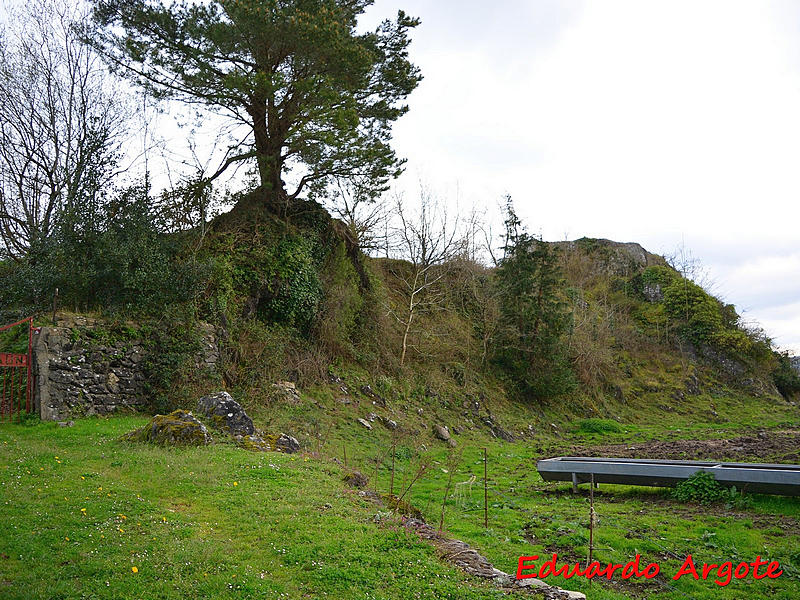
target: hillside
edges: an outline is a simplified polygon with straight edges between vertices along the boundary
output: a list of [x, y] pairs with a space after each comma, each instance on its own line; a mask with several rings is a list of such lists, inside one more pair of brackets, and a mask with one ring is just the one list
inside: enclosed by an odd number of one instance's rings
[[[119, 442], [120, 435], [146, 422], [103, 388], [104, 410], [83, 419], [96, 395], [90, 387], [70, 401], [74, 428], [35, 422], [0, 427], [5, 452], [0, 477], [8, 498], [0, 518], [16, 527], [4, 535], [0, 577], [13, 596], [137, 598], [145, 587], [160, 597], [255, 597], [486, 598], [528, 596], [517, 589], [498, 587], [453, 566], [448, 544], [468, 543], [498, 569], [514, 574], [518, 555], [558, 553], [564, 562], [586, 558], [586, 490], [572, 496], [564, 485], [542, 482], [533, 466], [540, 457], [575, 454], [797, 463], [800, 434], [795, 381], [761, 334], [741, 328], [735, 312], [637, 244], [588, 239], [548, 244], [528, 239], [529, 251], [492, 268], [459, 255], [435, 267], [435, 283], [424, 291], [410, 327], [404, 317], [415, 264], [403, 259], [370, 257], [359, 251], [346, 227], [314, 203], [298, 203], [286, 220], [245, 199], [203, 231], [140, 239], [137, 256], [165, 256], [165, 261], [117, 263], [115, 294], [81, 299], [81, 288], [60, 278], [63, 305], [83, 304], [87, 311], [58, 311], [58, 328], [48, 329], [60, 352], [53, 366], [61, 383], [70, 372], [90, 378], [122, 368], [142, 398], [144, 413], [194, 407], [200, 394], [226, 388], [266, 434], [288, 433], [301, 443], [300, 455], [248, 452], [220, 439], [206, 448], [176, 450]], [[789, 577], [747, 587], [748, 598], [796, 596], [798, 509], [794, 499], [728, 495], [728, 500], [703, 507], [674, 500], [667, 491], [604, 486], [594, 494], [601, 525], [594, 537], [597, 560], [625, 562], [637, 554], [672, 573], [688, 552], [705, 560], [765, 553], [781, 562]], [[675, 584], [666, 576], [650, 581], [549, 581], [599, 599], [741, 598], [743, 581], [725, 587], [684, 579]], [[551, 333], [551, 355], [533, 356], [531, 364], [553, 375], [536, 379], [502, 347], [520, 333], [507, 328], [517, 306], [537, 306], [504, 294], [527, 277], [529, 299], [541, 298], [539, 334]], [[444, 542], [432, 542], [407, 528], [409, 513], [443, 526]], [[355, 470], [363, 474], [367, 487], [360, 494], [343, 483]], [[2, 338], [9, 348], [24, 343], [18, 331]], [[51, 325], [42, 309], [36, 323]]]

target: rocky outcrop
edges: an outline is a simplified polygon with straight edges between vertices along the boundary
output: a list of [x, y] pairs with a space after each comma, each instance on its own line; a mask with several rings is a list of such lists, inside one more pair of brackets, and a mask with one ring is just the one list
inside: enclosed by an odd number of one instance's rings
[[234, 400], [228, 392], [221, 391], [199, 398], [197, 405], [198, 413], [208, 418], [217, 427], [234, 436], [249, 436], [254, 434], [255, 430], [253, 422], [239, 403]]
[[206, 427], [190, 412], [182, 410], [177, 410], [167, 415], [155, 415], [148, 424], [125, 435], [122, 439], [128, 441], [147, 442], [159, 445], [190, 446], [200, 446], [210, 444], [213, 440]]
[[649, 252], [639, 244], [631, 242], [627, 243], [595, 238], [583, 238], [573, 241], [549, 242], [553, 245], [566, 252], [579, 252], [588, 257], [592, 261], [594, 270], [616, 275], [628, 276], [637, 272], [646, 267], [654, 265], [666, 265], [664, 258]]

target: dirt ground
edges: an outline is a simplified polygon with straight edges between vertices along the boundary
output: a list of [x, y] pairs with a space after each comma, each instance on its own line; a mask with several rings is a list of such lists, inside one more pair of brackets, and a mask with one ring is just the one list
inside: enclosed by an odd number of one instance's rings
[[800, 463], [800, 430], [784, 430], [782, 431], [764, 431], [731, 439], [655, 441], [637, 443], [596, 446], [572, 446], [573, 455], [630, 458], [708, 460], [743, 462]]

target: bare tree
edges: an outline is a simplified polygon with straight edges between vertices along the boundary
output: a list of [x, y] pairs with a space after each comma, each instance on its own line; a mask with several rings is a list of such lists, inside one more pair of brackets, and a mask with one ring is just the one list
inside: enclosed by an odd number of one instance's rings
[[458, 217], [449, 217], [445, 206], [436, 199], [427, 188], [421, 185], [419, 206], [415, 214], [408, 210], [401, 196], [394, 198], [398, 224], [394, 232], [400, 257], [408, 261], [409, 265], [397, 265], [393, 272], [400, 282], [404, 298], [404, 308], [402, 312], [393, 314], [403, 327], [402, 347], [400, 365], [404, 365], [413, 322], [419, 311], [437, 305], [444, 297], [435, 287], [445, 276], [451, 260], [464, 251], [464, 240], [460, 230]]
[[23, 5], [5, 6], [8, 17], [0, 42], [0, 235], [7, 255], [17, 259], [27, 255], [40, 242], [51, 236], [62, 213], [69, 210], [83, 218], [94, 218], [89, 213], [113, 176], [122, 146], [129, 106], [120, 99], [125, 96], [111, 82], [102, 64], [90, 48], [82, 43], [76, 25], [89, 17], [86, 10], [64, 0], [34, 0]]
[[357, 178], [337, 178], [328, 198], [328, 207], [334, 215], [342, 220], [355, 243], [360, 250], [367, 253], [374, 252], [381, 248], [381, 234], [379, 227], [388, 217], [385, 203], [370, 194], [367, 186]]

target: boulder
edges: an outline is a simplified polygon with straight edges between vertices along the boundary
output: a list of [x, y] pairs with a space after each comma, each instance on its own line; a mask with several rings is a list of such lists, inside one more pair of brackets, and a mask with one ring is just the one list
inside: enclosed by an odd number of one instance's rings
[[436, 424], [433, 427], [434, 435], [439, 439], [443, 441], [449, 441], [451, 438], [450, 433], [447, 426]]
[[398, 424], [393, 420], [387, 418], [383, 418], [382, 422], [386, 428], [393, 431], [397, 429], [398, 428]]
[[287, 381], [279, 381], [271, 385], [273, 393], [278, 399], [293, 405], [299, 404], [300, 400], [300, 394], [293, 382]]
[[358, 418], [357, 421], [364, 427], [369, 430], [373, 429], [372, 428], [371, 424], [366, 420], [362, 418]]
[[247, 436], [234, 436], [237, 445], [247, 450], [259, 452], [278, 451], [286, 453], [296, 453], [300, 448], [300, 444], [295, 438], [286, 434], [281, 434], [280, 436], [259, 434]]
[[225, 430], [232, 435], [249, 436], [254, 434], [255, 430], [252, 419], [246, 413], [239, 403], [232, 398], [229, 393], [222, 391], [198, 399], [198, 412], [207, 417], [220, 429]]
[[282, 433], [277, 439], [275, 444], [278, 450], [287, 453], [294, 453], [300, 450], [300, 444], [297, 439], [287, 434]]
[[349, 472], [344, 476], [343, 480], [347, 485], [351, 487], [360, 489], [366, 487], [368, 483], [368, 478], [358, 471], [354, 470], [354, 471]]
[[210, 444], [213, 440], [206, 427], [190, 412], [182, 410], [177, 410], [167, 415], [155, 415], [148, 424], [123, 436], [123, 440], [146, 442], [162, 445], [191, 446], [198, 446]]

